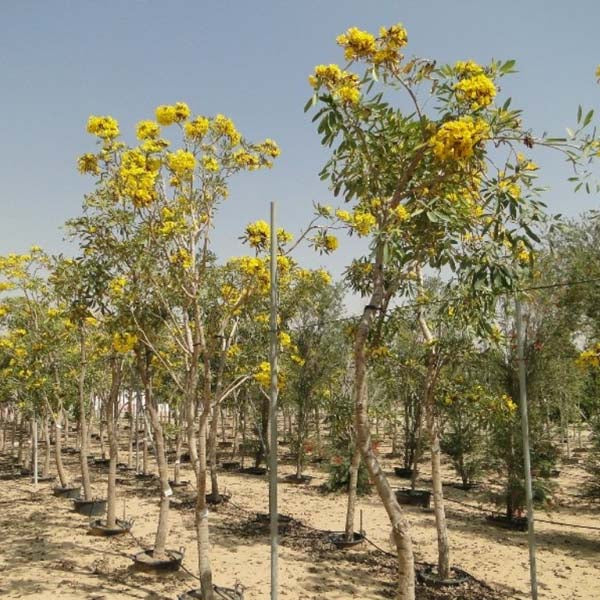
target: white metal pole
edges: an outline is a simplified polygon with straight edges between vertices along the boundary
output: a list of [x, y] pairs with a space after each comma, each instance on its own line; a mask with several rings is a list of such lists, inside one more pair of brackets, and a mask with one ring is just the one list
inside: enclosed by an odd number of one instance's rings
[[271, 264], [270, 279], [270, 385], [270, 441], [269, 464], [269, 499], [270, 521], [271, 565], [271, 600], [277, 600], [278, 596], [278, 509], [277, 486], [277, 451], [278, 447], [277, 434], [277, 412], [278, 390], [277, 370], [278, 366], [278, 335], [277, 313], [278, 305], [277, 282], [277, 235], [275, 223], [275, 202], [270, 202], [270, 226], [271, 230], [270, 249]]
[[531, 466], [530, 457], [529, 434], [527, 402], [526, 377], [524, 355], [524, 346], [522, 317], [520, 300], [517, 296], [515, 301], [518, 362], [519, 391], [522, 434], [527, 508], [528, 526], [528, 537], [531, 587], [531, 596], [533, 600], [538, 600], [537, 584], [536, 549], [534, 526], [534, 518], [532, 492]]

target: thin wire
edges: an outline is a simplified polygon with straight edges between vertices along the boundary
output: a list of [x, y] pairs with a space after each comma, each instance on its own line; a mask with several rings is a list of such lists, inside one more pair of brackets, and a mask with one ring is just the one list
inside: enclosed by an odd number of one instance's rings
[[[517, 288], [512, 291], [503, 293], [498, 295], [500, 297], [512, 295], [516, 292], [524, 292], [565, 287], [570, 287], [580, 285], [586, 285], [592, 283], [600, 283], [600, 277], [581, 280], [576, 280], [560, 282]], [[417, 302], [403, 304], [394, 308], [390, 311], [395, 313], [407, 310], [411, 310], [417, 308], [429, 305], [442, 304], [448, 302], [448, 300], [457, 300], [461, 298], [457, 296], [456, 297], [447, 299], [433, 299]], [[353, 315], [320, 321], [312, 324], [305, 325], [304, 327], [314, 327], [348, 321], [356, 320], [362, 318], [362, 313]]]

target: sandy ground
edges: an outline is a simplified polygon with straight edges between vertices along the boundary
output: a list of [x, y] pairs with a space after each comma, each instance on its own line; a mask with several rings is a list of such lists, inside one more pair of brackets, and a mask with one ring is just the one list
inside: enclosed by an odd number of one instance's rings
[[[40, 485], [37, 493], [27, 479], [0, 482], [0, 598], [79, 599], [99, 600], [171, 598], [197, 584], [187, 572], [159, 576], [132, 571], [130, 555], [139, 549], [134, 537], [105, 538], [87, 535], [87, 518], [72, 512], [70, 501], [53, 497], [50, 484]], [[269, 599], [269, 548], [267, 534], [250, 529], [256, 512], [267, 512], [268, 492], [265, 478], [223, 472], [220, 479], [221, 486], [232, 494], [232, 505], [217, 507], [211, 514], [212, 563], [215, 584], [231, 588], [238, 580], [246, 587], [245, 600]], [[372, 567], [381, 555], [369, 544], [345, 554], [312, 551], [311, 542], [295, 539], [280, 548], [280, 597], [291, 600], [342, 600], [352, 598], [372, 600], [388, 597], [393, 589], [393, 574]], [[447, 502], [453, 563], [503, 593], [505, 598], [528, 598], [529, 576], [527, 534], [502, 530], [485, 523], [481, 513], [459, 504]], [[539, 598], [545, 600], [600, 599], [600, 531], [537, 522]], [[318, 530], [340, 530], [344, 525], [345, 495], [321, 495], [317, 486], [325, 480], [325, 473], [312, 466], [307, 471], [316, 478], [308, 485], [281, 484], [279, 488], [280, 511]], [[549, 512], [537, 512], [538, 518], [591, 526], [600, 526], [600, 511], [577, 499], [585, 473], [579, 465], [562, 466], [558, 505]], [[139, 483], [129, 476], [126, 484], [118, 488], [120, 510], [135, 518], [133, 533], [143, 546], [151, 547], [158, 509], [155, 483]], [[197, 561], [192, 509], [185, 505], [194, 490], [177, 491], [170, 517], [170, 548], [185, 547], [184, 566], [195, 573]], [[406, 508], [418, 560], [436, 562], [436, 538], [433, 514], [418, 508]], [[368, 538], [385, 550], [390, 550], [388, 519], [375, 494], [358, 500]], [[488, 507], [483, 492], [466, 492], [449, 486], [445, 488], [447, 498]], [[104, 497], [106, 475], [93, 469], [95, 493]], [[77, 457], [64, 456], [69, 470], [77, 479]], [[291, 465], [281, 464], [281, 475], [293, 472]], [[444, 481], [457, 481], [448, 466]], [[387, 471], [392, 471], [393, 461], [383, 459]], [[393, 485], [402, 486], [403, 482], [390, 474]], [[185, 471], [183, 479], [192, 479], [190, 471]], [[429, 473], [424, 465], [424, 487]]]

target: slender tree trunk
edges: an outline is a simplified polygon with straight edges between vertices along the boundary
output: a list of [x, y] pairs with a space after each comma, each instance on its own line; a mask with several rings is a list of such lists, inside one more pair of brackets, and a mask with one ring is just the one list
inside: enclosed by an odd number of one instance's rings
[[213, 502], [218, 502], [219, 498], [219, 488], [217, 472], [217, 448], [218, 426], [218, 418], [219, 410], [217, 406], [215, 406], [212, 411], [212, 418], [210, 424], [210, 429], [208, 441], [209, 445], [209, 461], [211, 484], [211, 498]]
[[[236, 454], [237, 450], [238, 428], [239, 419], [239, 415], [240, 411], [234, 409], [232, 417], [233, 419], [233, 428], [232, 443], [231, 460], [233, 460]], [[237, 400], [237, 396], [236, 394], [235, 400]]]
[[352, 457], [350, 465], [348, 491], [348, 497], [345, 530], [345, 537], [348, 542], [353, 540], [355, 516], [355, 511], [357, 495], [358, 474], [360, 463], [360, 450], [357, 444], [356, 445]]
[[373, 450], [368, 417], [367, 368], [366, 346], [370, 330], [378, 309], [385, 304], [383, 265], [384, 246], [381, 242], [377, 246], [373, 275], [373, 291], [369, 303], [365, 308], [356, 329], [354, 344], [354, 374], [355, 428], [361, 455], [386, 511], [392, 527], [392, 538], [396, 546], [398, 563], [398, 577], [397, 600], [415, 600], [415, 566], [409, 524], [401, 509]]
[[82, 482], [85, 500], [92, 500], [92, 494], [89, 470], [88, 461], [88, 438], [87, 413], [85, 399], [86, 355], [85, 339], [83, 333], [80, 334], [80, 348], [81, 366], [79, 375], [78, 388], [79, 427], [80, 439], [80, 452], [79, 454], [82, 477]]
[[61, 417], [61, 411], [58, 411], [55, 423], [55, 460], [60, 483], [63, 488], [67, 486], [68, 482], [62, 459], [61, 450], [61, 429], [60, 425]]
[[64, 430], [64, 441], [65, 447], [69, 448], [70, 438], [70, 426], [69, 415], [67, 411], [63, 409], [64, 415], [64, 421], [65, 425]]
[[18, 431], [18, 449], [17, 460], [19, 464], [23, 465], [24, 455], [24, 429], [23, 422], [25, 418], [23, 414], [21, 414], [19, 422]]
[[104, 459], [106, 458], [104, 441], [104, 433], [106, 413], [106, 408], [100, 405], [99, 412], [99, 439], [101, 455], [101, 458]]
[[48, 417], [47, 414], [44, 418], [44, 436], [45, 450], [44, 461], [42, 471], [42, 477], [48, 477], [50, 471], [51, 449], [50, 431], [49, 430]]
[[132, 394], [130, 389], [128, 392], [128, 420], [129, 424], [128, 447], [128, 454], [127, 465], [130, 469], [132, 467], [133, 459], [133, 439], [134, 433], [133, 429], [134, 425], [133, 414], [133, 409]]
[[304, 399], [300, 399], [298, 410], [297, 438], [296, 449], [296, 476], [299, 480], [302, 475], [304, 459], [304, 445], [306, 425], [306, 415], [304, 409]]
[[[315, 408], [315, 422], [316, 432], [317, 456], [320, 458], [322, 455], [322, 446], [321, 427], [321, 423], [320, 410], [318, 404]], [[285, 416], [284, 419], [285, 422]]]

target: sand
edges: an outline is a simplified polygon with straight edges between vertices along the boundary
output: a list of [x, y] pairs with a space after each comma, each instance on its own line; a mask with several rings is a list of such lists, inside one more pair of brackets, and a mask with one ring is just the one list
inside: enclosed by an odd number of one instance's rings
[[[160, 576], [132, 571], [130, 556], [142, 546], [151, 548], [158, 508], [155, 483], [137, 482], [129, 475], [127, 485], [118, 486], [119, 512], [135, 519], [132, 535], [108, 538], [87, 535], [88, 518], [72, 512], [71, 501], [52, 496], [52, 484], [39, 484], [37, 492], [27, 478], [0, 482], [0, 598], [72, 599], [101, 600], [171, 598], [197, 585], [194, 578], [185, 571]], [[280, 597], [284, 600], [345, 600], [353, 597], [368, 600], [392, 597], [394, 581], [392, 570], [378, 567], [388, 559], [369, 543], [343, 554], [330, 550], [325, 535], [314, 530], [342, 530], [345, 516], [345, 496], [338, 494], [322, 495], [317, 488], [327, 477], [323, 470], [313, 465], [306, 471], [315, 477], [307, 486], [282, 483], [279, 487], [280, 511], [304, 524], [294, 528], [280, 548]], [[267, 511], [268, 490], [265, 478], [224, 472], [220, 476], [222, 489], [232, 493], [232, 504], [215, 508], [210, 512], [213, 575], [215, 584], [232, 588], [237, 581], [245, 586], [245, 600], [269, 599], [269, 545], [266, 531], [256, 527], [255, 513]], [[529, 574], [527, 534], [498, 529], [485, 522], [482, 513], [449, 500], [490, 508], [483, 490], [466, 492], [447, 485], [449, 534], [452, 548], [452, 564], [484, 581], [506, 598], [528, 598]], [[600, 599], [600, 531], [537, 522], [539, 600]], [[580, 465], [562, 466], [557, 505], [548, 511], [537, 511], [538, 518], [600, 528], [600, 509], [587, 505], [579, 496], [585, 473]], [[184, 566], [194, 574], [198, 568], [192, 509], [188, 502], [194, 490], [176, 490], [170, 517], [169, 548], [185, 548]], [[416, 554], [420, 561], [435, 562], [437, 553], [434, 514], [415, 507], [406, 507]], [[368, 539], [384, 550], [390, 551], [388, 520], [376, 494], [358, 499]], [[106, 473], [93, 469], [94, 492], [104, 498]], [[406, 484], [393, 475], [393, 461], [381, 459], [395, 488]], [[65, 461], [74, 480], [78, 477], [77, 457], [65, 455]], [[457, 482], [452, 470], [445, 464], [444, 482]], [[293, 473], [292, 465], [281, 464], [280, 475]], [[428, 474], [426, 465], [419, 485], [427, 487]], [[183, 479], [194, 479], [188, 468], [184, 469]]]

